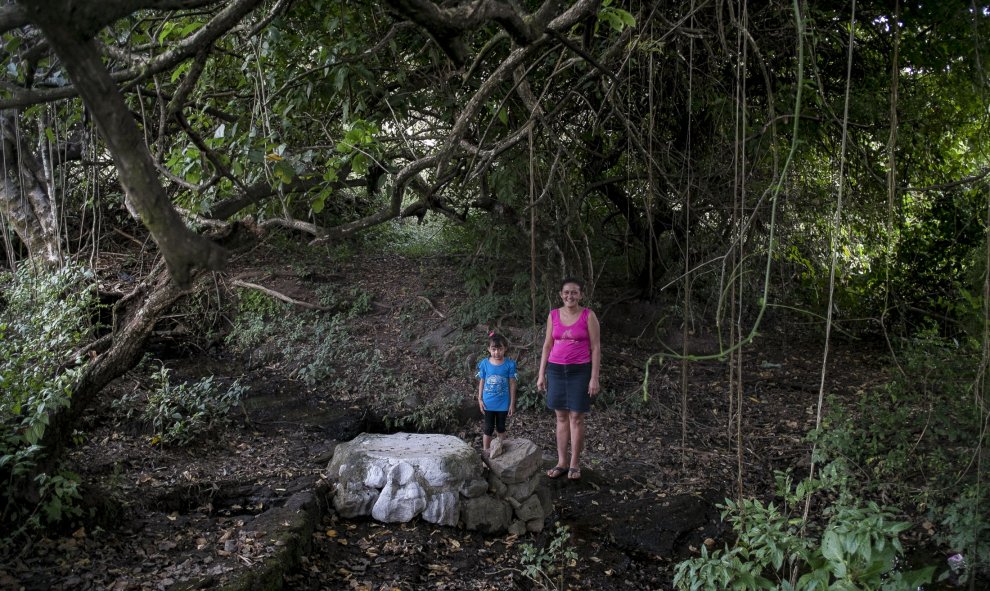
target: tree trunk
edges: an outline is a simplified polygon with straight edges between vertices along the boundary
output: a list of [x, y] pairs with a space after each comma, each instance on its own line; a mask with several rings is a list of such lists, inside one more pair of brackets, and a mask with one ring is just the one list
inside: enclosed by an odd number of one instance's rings
[[158, 320], [181, 297], [187, 293], [171, 280], [168, 272], [162, 268], [117, 304], [115, 312], [116, 321], [106, 350], [98, 354], [94, 349], [89, 355], [96, 355], [85, 368], [81, 377], [72, 391], [69, 406], [50, 413], [49, 424], [40, 443], [45, 450], [45, 458], [38, 466], [40, 472], [50, 471], [56, 466], [82, 413], [89, 407], [106, 385], [135, 366], [143, 353], [145, 342]]
[[27, 249], [30, 257], [56, 265], [60, 260], [60, 239], [56, 222], [56, 211], [46, 186], [44, 171], [27, 142], [18, 132], [15, 115], [14, 111], [3, 111], [0, 115], [0, 159], [2, 163], [2, 182], [0, 186], [0, 213], [13, 227], [14, 232]]

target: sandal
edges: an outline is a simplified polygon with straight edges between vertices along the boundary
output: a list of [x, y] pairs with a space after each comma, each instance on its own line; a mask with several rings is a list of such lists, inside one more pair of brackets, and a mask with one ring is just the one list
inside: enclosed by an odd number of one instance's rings
[[547, 476], [552, 479], [558, 478], [564, 474], [569, 472], [568, 468], [560, 466], [556, 466], [547, 472]]
[[581, 480], [581, 469], [576, 467], [567, 469], [568, 475], [568, 480]]

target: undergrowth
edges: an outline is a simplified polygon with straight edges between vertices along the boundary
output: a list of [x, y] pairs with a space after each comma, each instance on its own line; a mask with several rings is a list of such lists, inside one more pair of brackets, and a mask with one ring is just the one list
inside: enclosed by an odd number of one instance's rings
[[262, 357], [285, 367], [289, 376], [324, 396], [337, 399], [365, 399], [389, 429], [403, 429], [423, 432], [441, 430], [450, 426], [456, 418], [463, 392], [437, 393], [429, 390], [429, 384], [419, 383], [379, 349], [356, 337], [349, 326], [355, 319], [372, 311], [372, 296], [364, 290], [325, 288], [318, 292], [321, 306], [334, 311], [296, 311], [257, 292], [244, 292], [227, 342], [234, 350], [248, 353], [264, 349]]
[[520, 544], [520, 563], [522, 567], [522, 574], [533, 583], [536, 588], [548, 591], [565, 589], [564, 575], [567, 569], [575, 565], [579, 556], [574, 547], [569, 527], [558, 522], [553, 532], [547, 539], [545, 545], [541, 545], [526, 543]]
[[43, 451], [39, 445], [49, 425], [51, 413], [68, 406], [70, 394], [80, 375], [81, 360], [71, 358], [72, 352], [89, 338], [96, 326], [89, 320], [95, 316], [96, 294], [92, 271], [70, 264], [55, 271], [23, 263], [14, 274], [0, 274], [3, 298], [0, 302], [0, 450], [0, 478], [3, 503], [0, 518], [4, 532], [0, 538], [0, 545], [6, 545], [21, 534], [29, 534], [81, 513], [77, 505], [79, 477], [68, 470], [38, 471], [37, 466]]
[[231, 410], [238, 405], [247, 388], [236, 380], [225, 387], [215, 381], [215, 376], [207, 376], [195, 382], [173, 382], [170, 371], [163, 365], [151, 376], [152, 386], [142, 402], [136, 400], [141, 396], [137, 391], [114, 402], [116, 407], [128, 407], [125, 417], [130, 419], [136, 407], [141, 407], [140, 417], [152, 426], [153, 432], [150, 443], [154, 445], [187, 445], [217, 432], [229, 423]]
[[885, 386], [857, 393], [856, 399], [848, 402], [834, 397], [829, 401], [829, 411], [821, 429], [813, 435], [821, 462], [842, 460], [856, 476], [855, 493], [864, 498], [883, 499], [888, 503], [914, 508], [915, 513], [925, 515], [934, 528], [935, 539], [947, 553], [961, 553], [968, 567], [964, 573], [941, 572], [942, 577], [959, 577], [961, 584], [977, 574], [990, 572], [990, 496], [987, 492], [985, 458], [981, 463], [987, 394], [977, 388], [981, 351], [976, 347], [924, 334], [907, 342], [898, 355], [900, 371]]
[[[743, 499], [737, 503], [729, 500], [720, 506], [723, 520], [731, 524], [736, 539], [732, 545], [710, 552], [702, 545], [700, 556], [680, 563], [675, 570], [674, 585], [681, 591], [767, 590], [796, 591], [833, 590], [842, 591], [915, 591], [923, 584], [931, 582], [934, 566], [908, 572], [898, 568], [904, 551], [898, 536], [912, 525], [908, 522], [897, 520], [892, 510], [858, 498], [847, 486], [846, 468], [837, 463], [826, 468], [822, 479], [805, 479], [795, 486], [787, 474], [777, 473], [777, 493], [782, 503], [764, 503], [755, 499]], [[801, 516], [803, 502], [810, 494], [826, 500], [824, 508], [820, 509], [821, 522], [804, 520]]]

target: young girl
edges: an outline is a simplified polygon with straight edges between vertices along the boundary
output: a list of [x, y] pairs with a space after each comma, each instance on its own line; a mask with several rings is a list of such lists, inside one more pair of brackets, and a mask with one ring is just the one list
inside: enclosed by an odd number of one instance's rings
[[514, 414], [517, 386], [515, 361], [505, 357], [508, 345], [507, 340], [502, 335], [491, 332], [489, 336], [489, 357], [479, 362], [477, 368], [479, 409], [484, 413], [483, 449], [486, 454], [491, 450], [493, 433], [497, 433], [498, 440], [496, 448], [500, 448], [506, 429], [506, 417]]

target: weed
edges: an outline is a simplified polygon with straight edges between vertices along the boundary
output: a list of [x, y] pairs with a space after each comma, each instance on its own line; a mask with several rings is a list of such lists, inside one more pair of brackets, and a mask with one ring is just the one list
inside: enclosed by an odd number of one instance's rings
[[[936, 507], [931, 514], [945, 529], [937, 538], [949, 548], [964, 550], [965, 566], [958, 575], [958, 582], [962, 587], [974, 573], [990, 570], [990, 546], [986, 543], [990, 538], [990, 514], [985, 510], [990, 500], [985, 484], [974, 483], [964, 488], [958, 499], [944, 507]], [[952, 573], [946, 572], [942, 578], [947, 578]]]
[[325, 286], [317, 290], [317, 295], [322, 306], [344, 314], [351, 319], [368, 313], [372, 308], [373, 295], [357, 286], [346, 291], [342, 291], [332, 286]]
[[225, 389], [214, 383], [214, 376], [209, 376], [191, 384], [181, 383], [177, 385], [171, 383], [168, 369], [163, 366], [152, 377], [155, 387], [149, 394], [142, 418], [152, 424], [154, 432], [152, 443], [186, 445], [204, 436], [227, 422], [230, 410], [238, 404], [246, 388], [236, 381]]
[[414, 389], [407, 387], [392, 389], [392, 394], [386, 398], [394, 403], [385, 409], [384, 419], [386, 426], [391, 429], [401, 429], [419, 432], [443, 432], [454, 423], [463, 398], [463, 392], [451, 391], [434, 395], [425, 403], [420, 402], [418, 395], [408, 396]]
[[940, 539], [952, 549], [965, 553], [972, 573], [990, 566], [990, 552], [977, 536], [990, 532], [990, 521], [985, 510], [986, 496], [980, 501], [975, 493], [986, 474], [979, 474], [980, 463], [970, 461], [978, 452], [983, 420], [979, 404], [974, 401], [980, 350], [925, 333], [908, 342], [899, 355], [901, 372], [883, 387], [859, 393], [852, 405], [844, 406], [834, 397], [829, 402], [830, 410], [820, 430], [811, 435], [817, 443], [818, 459], [823, 462], [841, 459], [860, 475], [856, 482], [858, 493], [871, 498], [883, 497], [897, 504], [911, 504], [928, 510], [933, 521], [941, 523]]
[[520, 545], [521, 555], [520, 559], [523, 569], [523, 575], [532, 581], [537, 588], [548, 590], [564, 590], [564, 573], [567, 566], [571, 565], [579, 558], [571, 542], [571, 535], [567, 526], [558, 522], [548, 544], [544, 547], [539, 547], [526, 543]]
[[[38, 446], [48, 427], [51, 413], [68, 405], [70, 393], [79, 376], [79, 369], [64, 370], [66, 363], [74, 350], [89, 337], [94, 327], [89, 321], [96, 304], [95, 291], [90, 271], [72, 264], [53, 271], [30, 264], [22, 264], [14, 274], [0, 274], [4, 302], [0, 307], [0, 448], [0, 493], [5, 501], [0, 518], [5, 524], [0, 543], [9, 543], [13, 537], [76, 514], [77, 478], [68, 472], [34, 473], [42, 449]], [[40, 493], [38, 498], [23, 494], [28, 490]]]
[[233, 321], [233, 325], [226, 337], [226, 342], [236, 348], [245, 349], [257, 346], [263, 343], [269, 338], [273, 323], [278, 321], [285, 316], [288, 305], [255, 290], [247, 289], [238, 289], [236, 314]]
[[[778, 494], [785, 500], [781, 506], [746, 498], [737, 503], [728, 500], [721, 506], [723, 519], [731, 524], [736, 537], [733, 546], [709, 552], [702, 546], [701, 556], [679, 563], [675, 570], [674, 585], [681, 591], [759, 590], [868, 589], [887, 591], [914, 591], [921, 585], [931, 581], [934, 567], [905, 572], [896, 568], [903, 551], [898, 535], [911, 524], [895, 520], [891, 511], [871, 502], [860, 502], [846, 490], [845, 468], [834, 464], [826, 470], [822, 480], [803, 480], [794, 487], [789, 476], [777, 473]], [[823, 510], [827, 520], [822, 529], [803, 521], [798, 513], [802, 501], [810, 494], [819, 494], [834, 501]]]
[[546, 408], [546, 400], [544, 394], [536, 389], [535, 379], [523, 379], [521, 374], [517, 391], [516, 406], [517, 410], [541, 410]]

